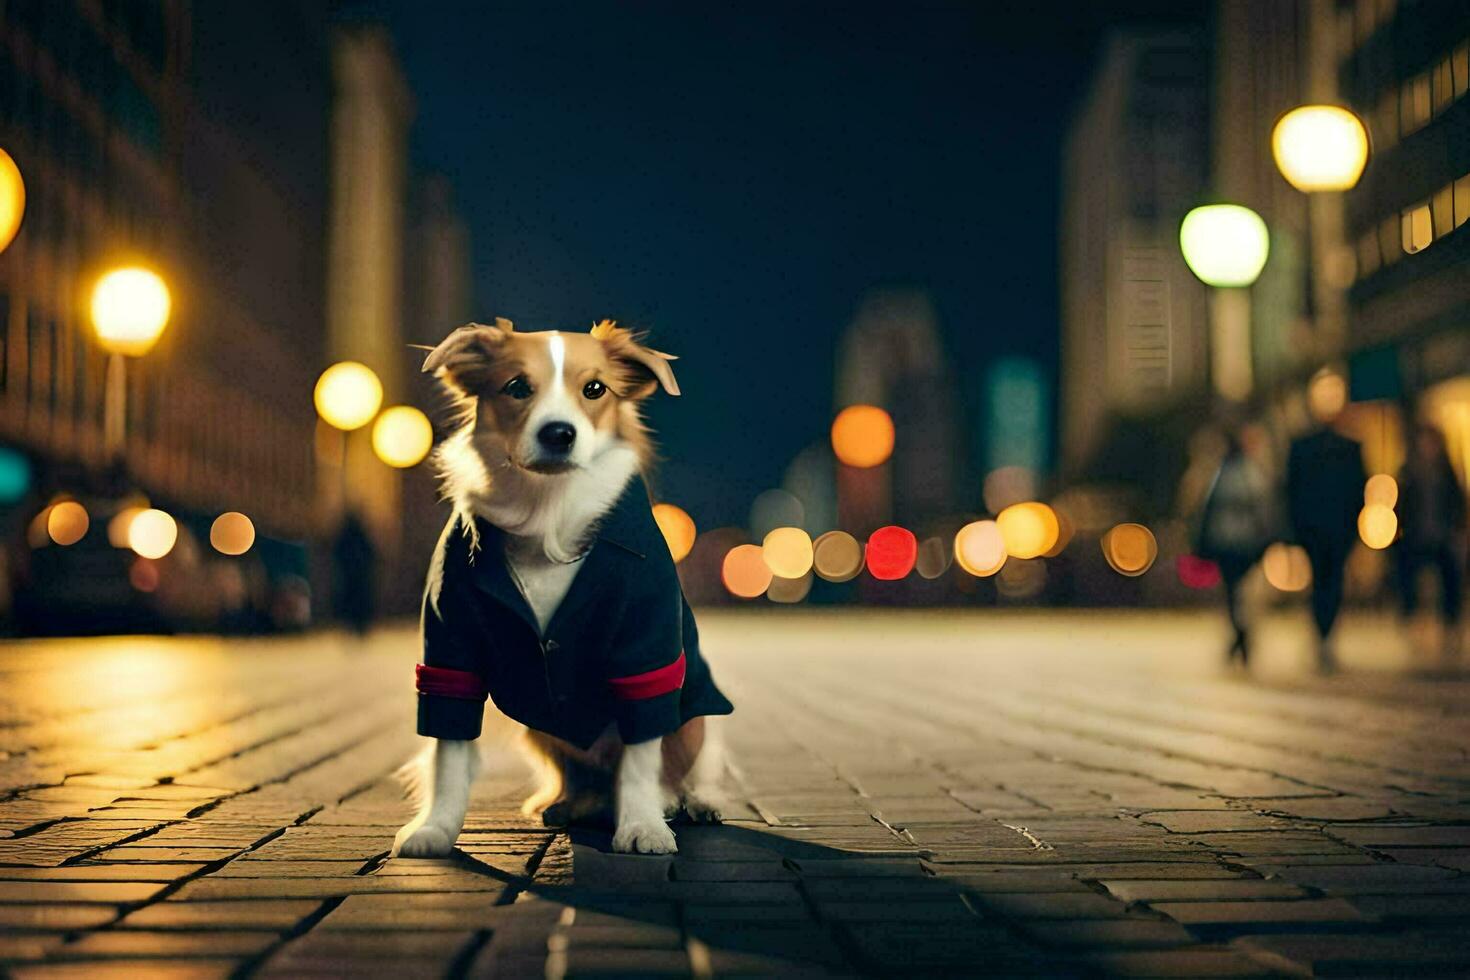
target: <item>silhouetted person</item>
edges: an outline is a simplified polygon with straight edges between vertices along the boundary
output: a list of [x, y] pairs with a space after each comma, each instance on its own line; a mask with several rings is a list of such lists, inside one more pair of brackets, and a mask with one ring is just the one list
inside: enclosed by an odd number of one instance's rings
[[1232, 433], [1228, 438], [1227, 450], [1206, 497], [1199, 525], [1197, 554], [1218, 564], [1225, 590], [1228, 614], [1234, 635], [1227, 653], [1228, 661], [1247, 665], [1250, 651], [1249, 624], [1242, 605], [1241, 584], [1248, 572], [1260, 559], [1275, 534], [1275, 516], [1267, 477], [1248, 453], [1239, 435]]
[[335, 596], [338, 616], [358, 634], [365, 634], [373, 619], [375, 596], [376, 549], [366, 527], [356, 514], [349, 511], [332, 544]]
[[1402, 609], [1405, 619], [1414, 613], [1418, 604], [1417, 579], [1422, 568], [1435, 568], [1440, 579], [1441, 606], [1446, 632], [1446, 653], [1458, 653], [1462, 595], [1462, 566], [1467, 502], [1454, 474], [1441, 433], [1429, 425], [1419, 427], [1410, 454], [1400, 477], [1397, 509], [1402, 535], [1395, 548]]
[[1308, 555], [1312, 572], [1311, 607], [1319, 639], [1317, 651], [1320, 670], [1330, 672], [1336, 665], [1329, 638], [1341, 605], [1346, 560], [1357, 537], [1357, 517], [1363, 505], [1363, 493], [1366, 477], [1359, 443], [1325, 426], [1342, 406], [1313, 404], [1313, 412], [1325, 427], [1291, 443], [1286, 474], [1287, 512], [1296, 538]]

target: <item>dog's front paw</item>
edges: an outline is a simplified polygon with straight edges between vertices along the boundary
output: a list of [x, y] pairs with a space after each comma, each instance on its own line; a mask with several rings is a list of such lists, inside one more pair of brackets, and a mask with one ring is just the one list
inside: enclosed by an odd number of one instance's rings
[[621, 853], [666, 854], [676, 853], [677, 847], [675, 836], [671, 829], [661, 821], [630, 821], [619, 826], [614, 835], [612, 845], [614, 850]]
[[686, 794], [683, 800], [683, 809], [691, 821], [698, 823], [720, 823], [722, 819], [722, 808], [718, 801], [695, 794]]
[[449, 856], [453, 851], [455, 840], [448, 832], [441, 828], [431, 824], [420, 825], [415, 821], [405, 826], [397, 833], [391, 854], [395, 857], [414, 858], [440, 858]]

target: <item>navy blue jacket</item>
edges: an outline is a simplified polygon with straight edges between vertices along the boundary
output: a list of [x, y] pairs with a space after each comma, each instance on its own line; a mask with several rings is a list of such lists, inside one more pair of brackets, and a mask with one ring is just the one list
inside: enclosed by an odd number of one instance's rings
[[596, 530], [594, 541], [562, 602], [541, 635], [531, 609], [509, 573], [504, 555], [504, 531], [476, 518], [480, 546], [473, 550], [461, 516], [452, 518], [440, 540], [431, 567], [422, 610], [423, 664], [418, 667], [418, 733], [436, 738], [471, 739], [479, 736], [487, 693], [500, 711], [525, 725], [586, 749], [613, 722], [628, 745], [671, 733], [692, 717], [730, 713], [734, 708], [716, 686], [699, 650], [697, 630], [666, 544], [652, 516], [645, 482], [635, 477]]

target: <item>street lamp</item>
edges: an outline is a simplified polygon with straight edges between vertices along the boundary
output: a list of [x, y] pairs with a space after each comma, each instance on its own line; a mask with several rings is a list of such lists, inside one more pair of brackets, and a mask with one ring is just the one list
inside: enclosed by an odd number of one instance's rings
[[1263, 219], [1248, 207], [1231, 204], [1213, 204], [1194, 208], [1183, 218], [1179, 234], [1181, 251], [1192, 272], [1206, 285], [1226, 288], [1251, 286], [1258, 277], [1269, 255], [1269, 234]]
[[1345, 191], [1357, 184], [1367, 164], [1369, 153], [1368, 133], [1360, 118], [1346, 108], [1330, 105], [1305, 105], [1289, 111], [1278, 120], [1272, 132], [1272, 152], [1278, 168], [1287, 181], [1302, 192]]
[[1192, 209], [1182, 220], [1179, 235], [1181, 251], [1188, 267], [1203, 283], [1214, 288], [1211, 294], [1211, 372], [1215, 391], [1230, 401], [1242, 401], [1249, 396], [1252, 384], [1249, 287], [1257, 280], [1269, 255], [1269, 231], [1260, 216], [1247, 207], [1231, 204], [1211, 204]]
[[25, 186], [20, 170], [11, 156], [0, 148], [0, 252], [4, 251], [18, 232], [23, 218], [25, 206]]
[[105, 385], [104, 440], [109, 454], [115, 457], [122, 453], [126, 434], [126, 378], [125, 357], [142, 357], [153, 348], [167, 326], [172, 304], [168, 287], [158, 274], [142, 266], [129, 266], [111, 270], [100, 277], [93, 289], [90, 310], [95, 333], [100, 346], [110, 355]]

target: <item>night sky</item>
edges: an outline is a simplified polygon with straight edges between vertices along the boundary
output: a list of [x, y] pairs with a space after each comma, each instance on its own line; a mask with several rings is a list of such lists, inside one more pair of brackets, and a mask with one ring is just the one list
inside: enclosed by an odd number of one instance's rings
[[585, 328], [602, 316], [651, 330], [654, 345], [678, 355], [683, 398], [658, 401], [650, 412], [666, 458], [657, 477], [660, 496], [685, 504], [702, 527], [743, 522], [752, 496], [777, 483], [793, 454], [824, 435], [831, 418], [834, 345], [867, 289], [890, 284], [917, 285], [933, 296], [970, 429], [978, 429], [985, 364], [999, 353], [1032, 356], [1055, 372], [1058, 329], [1056, 246], [1059, 145], [1105, 29], [1113, 23], [1202, 20], [1205, 4], [1193, 0], [1057, 3], [751, 5], [589, 3], [551, 6], [383, 0], [356, 6], [385, 20], [395, 35], [418, 106], [411, 142], [414, 167], [450, 176], [472, 234], [477, 317], [508, 316], [524, 329]]

